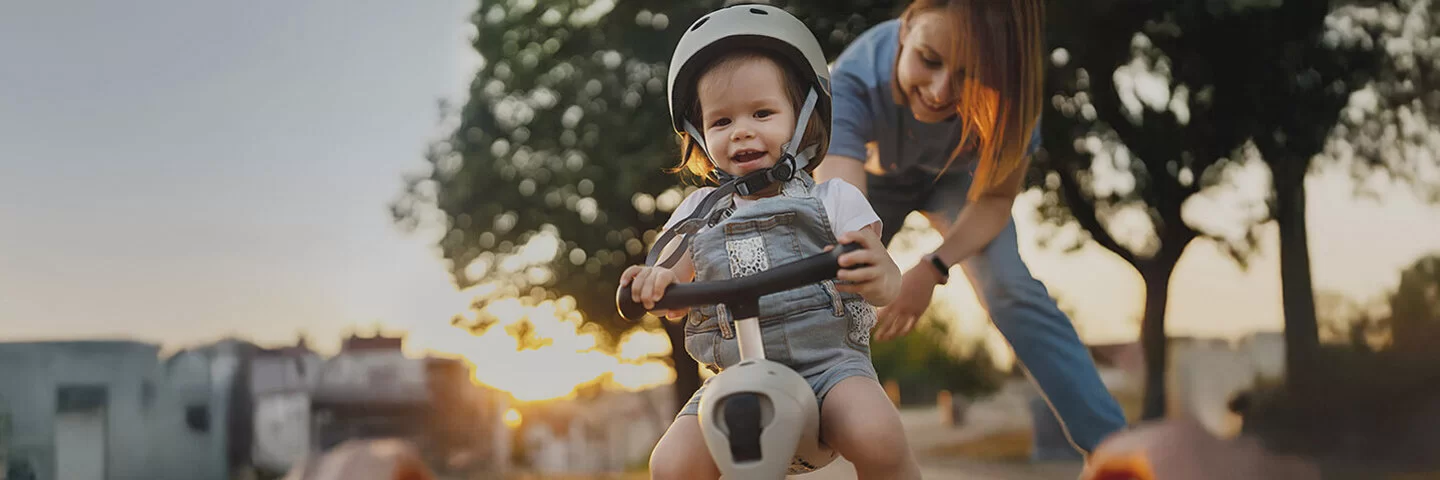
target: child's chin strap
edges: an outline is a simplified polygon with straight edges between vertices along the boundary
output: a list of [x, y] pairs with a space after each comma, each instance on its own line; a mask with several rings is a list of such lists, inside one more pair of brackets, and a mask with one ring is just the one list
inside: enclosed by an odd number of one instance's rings
[[[789, 142], [785, 144], [781, 158], [774, 166], [736, 177], [715, 167], [716, 179], [721, 184], [704, 197], [701, 202], [684, 220], [662, 233], [647, 255], [646, 265], [670, 268], [678, 261], [688, 248], [690, 235], [719, 222], [722, 212], [709, 212], [720, 200], [732, 194], [746, 196], [763, 191], [772, 185], [788, 181], [794, 177], [795, 172], [800, 171], [810, 164], [817, 149], [813, 146], [801, 151], [797, 151], [818, 98], [812, 87], [797, 117], [796, 127]], [[690, 149], [698, 145], [714, 166], [714, 160], [704, 142], [704, 138], [689, 121], [685, 119], [683, 126], [690, 138], [687, 147], [687, 158]], [[662, 261], [657, 264], [658, 257], [677, 234], [682, 235], [679, 247]]]

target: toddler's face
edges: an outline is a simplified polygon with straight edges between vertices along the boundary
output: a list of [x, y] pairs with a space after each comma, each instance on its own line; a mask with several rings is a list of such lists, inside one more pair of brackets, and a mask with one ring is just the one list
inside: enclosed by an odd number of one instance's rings
[[796, 113], [785, 88], [785, 78], [779, 66], [769, 59], [749, 59], [712, 69], [698, 80], [702, 122], [701, 128], [709, 151], [717, 166], [722, 170], [733, 175], [739, 176], [776, 165], [783, 152], [783, 145], [790, 140], [797, 122]]

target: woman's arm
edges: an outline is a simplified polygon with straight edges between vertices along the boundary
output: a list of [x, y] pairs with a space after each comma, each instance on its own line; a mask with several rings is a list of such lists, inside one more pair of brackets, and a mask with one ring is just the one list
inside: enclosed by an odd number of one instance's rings
[[[830, 137], [827, 154], [812, 173], [817, 183], [838, 178], [859, 189], [861, 194], [868, 197], [867, 178], [865, 168], [866, 144], [875, 138], [874, 126], [877, 114], [872, 110], [871, 97], [872, 89], [867, 79], [875, 78], [874, 66], [870, 60], [874, 57], [876, 46], [869, 45], [874, 40], [863, 40], [875, 37], [874, 29], [861, 35], [862, 39], [852, 42], [836, 61], [832, 70], [832, 117]], [[888, 45], [890, 49], [898, 45]]]
[[[1010, 220], [1014, 202], [1022, 187], [1025, 172], [1029, 161], [1027, 157], [1023, 166], [1017, 169], [1004, 184], [981, 194], [979, 198], [963, 207], [956, 219], [948, 219], [944, 242], [934, 253], [948, 265], [955, 265], [978, 253], [986, 246], [1003, 230]], [[854, 186], [868, 197], [866, 175], [863, 162], [855, 158], [833, 155], [829, 155], [814, 172], [817, 183], [833, 178], [839, 178]]]
[[827, 155], [824, 160], [814, 171], [814, 177], [817, 183], [823, 182], [833, 178], [837, 178], [845, 181], [858, 189], [862, 195], [868, 196], [866, 172], [863, 161], [851, 157], [835, 155]]
[[[1011, 210], [1024, 178], [1024, 165], [1004, 183], [979, 194], [978, 198], [964, 207], [947, 229], [944, 223], [950, 219], [932, 218], [932, 224], [945, 231], [943, 243], [933, 254], [947, 266], [953, 266], [981, 252], [1008, 225]], [[901, 290], [896, 300], [878, 312], [878, 326], [874, 334], [875, 339], [882, 341], [909, 333], [930, 304], [934, 289], [943, 279], [941, 272], [923, 262], [902, 273]]]
[[1021, 190], [1029, 161], [1027, 156], [1020, 168], [1016, 169], [1004, 183], [981, 193], [978, 199], [967, 204], [949, 226], [941, 246], [933, 252], [946, 265], [955, 265], [981, 252], [1009, 223], [1015, 200]]

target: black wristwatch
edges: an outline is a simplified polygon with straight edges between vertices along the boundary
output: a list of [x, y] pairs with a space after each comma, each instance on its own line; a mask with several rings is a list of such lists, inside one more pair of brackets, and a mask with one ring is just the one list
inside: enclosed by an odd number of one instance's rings
[[924, 260], [931, 264], [937, 271], [941, 278], [938, 283], [942, 285], [948, 283], [950, 267], [938, 257], [936, 253], [931, 253], [925, 256]]

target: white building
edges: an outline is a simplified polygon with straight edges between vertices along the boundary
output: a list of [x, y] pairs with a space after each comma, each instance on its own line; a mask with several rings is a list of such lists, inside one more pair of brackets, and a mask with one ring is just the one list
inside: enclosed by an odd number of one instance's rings
[[310, 453], [310, 423], [311, 393], [318, 381], [323, 358], [302, 346], [262, 353], [251, 362], [250, 384], [254, 407], [254, 440], [251, 454], [254, 466], [262, 472], [284, 473]]
[[676, 413], [672, 405], [673, 397], [670, 385], [637, 392], [604, 392], [593, 398], [556, 403], [530, 414], [541, 418], [527, 419], [521, 432], [521, 441], [525, 448], [528, 466], [538, 474], [553, 475], [610, 472], [621, 472], [644, 463]]
[[11, 424], [5, 442], [9, 478], [33, 478], [37, 480], [93, 480], [134, 478], [188, 480], [227, 479], [230, 465], [227, 456], [229, 416], [225, 410], [233, 391], [230, 381], [236, 362], [228, 360], [238, 344], [204, 353], [193, 352], [175, 356], [161, 364], [157, 345], [126, 341], [66, 341], [52, 342], [0, 343], [0, 407]]
[[162, 360], [158, 345], [127, 341], [83, 341], [0, 343], [0, 480], [223, 480], [256, 473], [281, 474], [303, 459], [347, 438], [389, 435], [419, 439], [439, 469], [505, 471], [510, 447], [502, 417], [505, 408], [501, 393], [475, 386], [467, 365], [444, 359], [403, 357], [398, 348], [374, 348], [391, 340], [353, 339], [346, 352], [327, 360], [301, 346], [267, 350], [243, 341], [227, 340], [181, 351]]
[[1229, 410], [1228, 405], [1235, 395], [1251, 388], [1261, 379], [1275, 380], [1283, 377], [1285, 356], [1283, 333], [1257, 333], [1237, 342], [1218, 340], [1195, 340], [1171, 343], [1172, 372], [1169, 378], [1170, 403], [1167, 409], [1171, 415], [1185, 415], [1195, 418], [1212, 433], [1225, 439], [1240, 433], [1241, 418]]

